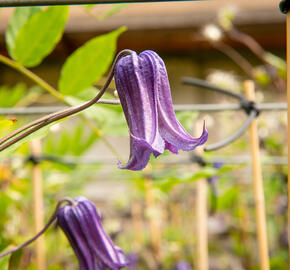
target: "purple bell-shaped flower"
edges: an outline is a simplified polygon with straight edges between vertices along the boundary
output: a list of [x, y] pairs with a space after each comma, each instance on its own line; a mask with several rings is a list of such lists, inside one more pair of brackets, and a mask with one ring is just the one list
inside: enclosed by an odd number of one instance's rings
[[156, 157], [163, 153], [166, 148], [177, 155], [179, 149], [187, 151], [193, 150], [196, 147], [203, 144], [207, 141], [208, 135], [207, 131], [204, 126], [202, 134], [199, 138], [194, 138], [188, 134], [176, 118], [173, 107], [168, 77], [165, 65], [163, 61], [155, 52], [147, 50], [143, 52], [138, 56], [135, 52], [120, 59], [116, 65], [115, 70], [115, 83], [130, 131], [130, 158], [126, 165], [119, 164], [120, 169], [141, 170], [146, 167], [152, 153]]
[[109, 237], [105, 232], [101, 223], [101, 220], [97, 212], [95, 205], [90, 201], [83, 197], [74, 198], [75, 204], [71, 205], [66, 205], [60, 209], [57, 215], [57, 220], [58, 224], [64, 232], [68, 239], [78, 259], [81, 270], [104, 270], [106, 269], [119, 270], [127, 265], [127, 260], [122, 250], [115, 246], [114, 245]]

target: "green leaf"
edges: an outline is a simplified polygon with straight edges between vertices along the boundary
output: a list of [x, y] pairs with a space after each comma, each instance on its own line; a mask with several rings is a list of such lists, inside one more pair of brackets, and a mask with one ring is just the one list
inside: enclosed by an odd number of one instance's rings
[[19, 31], [23, 25], [27, 22], [30, 17], [41, 10], [39, 7], [19, 7], [21, 8], [16, 8], [14, 13], [9, 22], [7, 30], [5, 36], [7, 49], [11, 57], [14, 58], [13, 51], [15, 47], [15, 41]]
[[264, 56], [265, 61], [266, 61], [270, 64], [277, 68], [278, 72], [279, 72], [279, 76], [284, 79], [286, 79], [286, 61], [283, 59], [269, 52], [266, 52]]
[[86, 11], [90, 11], [95, 5], [96, 4], [89, 4], [84, 7], [84, 8]]
[[271, 78], [267, 72], [264, 67], [255, 67], [252, 72], [255, 79], [260, 85], [264, 85], [265, 86], [271, 83]]
[[118, 37], [121, 33], [125, 31], [125, 26], [107, 34], [96, 37], [89, 41], [81, 47], [74, 52], [66, 61], [63, 67], [61, 72], [61, 76], [59, 82], [59, 89], [63, 94], [68, 95], [74, 95], [92, 86], [96, 81], [100, 79], [102, 75], [106, 72], [110, 65], [112, 61], [115, 54], [116, 46], [116, 41]]
[[0, 130], [3, 130], [11, 127], [14, 123], [12, 120], [0, 120]]
[[9, 270], [21, 270], [22, 267], [23, 270], [23, 266], [21, 267], [21, 261], [23, 253], [23, 249], [21, 249], [13, 253], [12, 254], [9, 261]]
[[[9, 265], [9, 260], [11, 255], [12, 254], [8, 255], [2, 258], [0, 258], [0, 269], [3, 270], [8, 270], [9, 268], [8, 269]], [[6, 250], [8, 250], [12, 247], [9, 247], [5, 248], [5, 249], [1, 251], [1, 253], [5, 251]]]
[[9, 87], [5, 86], [6, 85], [0, 86], [0, 107], [4, 107], [7, 108], [15, 106], [20, 100], [22, 101], [25, 97], [27, 94], [27, 89], [25, 85], [20, 83], [11, 88], [7, 88]]
[[53, 6], [39, 12], [30, 17], [28, 21], [21, 27], [16, 38], [15, 45], [13, 52], [14, 59], [24, 66], [29, 67], [33, 67], [39, 64], [53, 49], [57, 43], [61, 38], [68, 16], [68, 7], [60, 6]]
[[98, 137], [96, 134], [86, 129], [85, 125], [81, 122], [73, 128], [69, 127], [69, 128], [62, 129], [60, 133], [56, 135], [51, 133], [51, 136], [48, 136], [44, 144], [44, 153], [51, 155], [72, 155], [79, 156], [85, 152], [88, 149], [97, 141]]

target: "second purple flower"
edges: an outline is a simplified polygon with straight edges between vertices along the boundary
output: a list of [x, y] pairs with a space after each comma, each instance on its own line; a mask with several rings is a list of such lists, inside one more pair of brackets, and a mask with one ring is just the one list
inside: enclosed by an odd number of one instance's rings
[[163, 153], [166, 148], [173, 153], [177, 154], [179, 150], [189, 151], [206, 142], [208, 137], [208, 133], [204, 126], [201, 136], [197, 139], [188, 134], [176, 118], [173, 107], [168, 77], [165, 65], [163, 61], [155, 52], [147, 50], [138, 55], [134, 52], [130, 55], [124, 57], [119, 60], [115, 68], [115, 83], [130, 131], [130, 158], [126, 165], [119, 164], [120, 169], [141, 170], [146, 167], [152, 153], [156, 157]]

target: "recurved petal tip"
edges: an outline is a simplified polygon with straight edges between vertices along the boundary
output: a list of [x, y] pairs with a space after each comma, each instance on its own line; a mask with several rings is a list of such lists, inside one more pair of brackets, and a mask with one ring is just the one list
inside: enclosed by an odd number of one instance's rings
[[138, 171], [144, 169], [148, 163], [150, 159], [151, 154], [153, 153], [155, 157], [156, 157], [163, 153], [165, 148], [165, 144], [162, 140], [159, 145], [155, 145], [155, 148], [145, 140], [137, 137], [132, 134], [130, 134], [130, 154], [129, 161], [124, 165], [119, 161], [117, 166], [121, 169], [126, 169]]

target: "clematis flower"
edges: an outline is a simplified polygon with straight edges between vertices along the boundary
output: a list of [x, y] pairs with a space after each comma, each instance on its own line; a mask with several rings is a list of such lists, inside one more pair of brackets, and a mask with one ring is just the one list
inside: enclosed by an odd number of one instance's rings
[[128, 163], [125, 165], [119, 164], [119, 168], [134, 170], [141, 170], [146, 167], [152, 153], [156, 157], [163, 153], [166, 148], [173, 153], [177, 154], [179, 150], [189, 151], [200, 145], [204, 144], [208, 138], [208, 134], [204, 125], [202, 135], [198, 138], [194, 138], [188, 134], [176, 118], [173, 107], [168, 77], [165, 65], [163, 61], [155, 52], [147, 50], [138, 55], [134, 52], [130, 55], [121, 58], [116, 65], [115, 70], [115, 82], [118, 93], [130, 131], [130, 155]]
[[75, 203], [74, 205], [66, 205], [59, 210], [57, 217], [58, 224], [64, 232], [68, 239], [78, 259], [81, 270], [103, 270], [107, 269], [118, 270], [126, 266], [127, 262], [125, 255], [119, 248], [114, 245], [109, 237], [105, 232], [102, 226], [101, 221], [94, 204], [90, 201], [83, 197], [78, 197], [74, 199]]
[[175, 265], [174, 270], [190, 270], [192, 269], [189, 263], [185, 261], [181, 261], [179, 262]]

